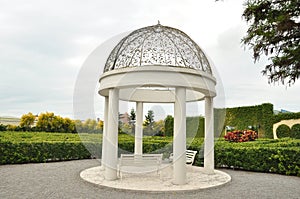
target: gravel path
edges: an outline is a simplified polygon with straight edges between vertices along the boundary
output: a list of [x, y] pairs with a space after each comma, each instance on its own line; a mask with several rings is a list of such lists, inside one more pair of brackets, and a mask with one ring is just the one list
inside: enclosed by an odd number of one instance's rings
[[300, 178], [288, 176], [240, 171], [226, 170], [222, 170], [231, 175], [232, 181], [220, 187], [197, 191], [187, 192], [157, 193], [148, 193], [132, 191], [123, 191], [100, 187], [86, 182], [80, 178], [79, 174], [82, 170], [99, 165], [99, 162], [95, 160], [80, 160], [74, 161], [50, 163], [15, 165], [4, 165], [0, 166], [0, 199], [13, 198], [90, 198], [107, 198], [111, 199], [130, 198], [178, 198], [183, 199], [190, 198], [194, 199], [201, 198], [207, 198], [211, 199], [222, 198], [224, 199], [229, 198], [261, 198], [300, 199]]

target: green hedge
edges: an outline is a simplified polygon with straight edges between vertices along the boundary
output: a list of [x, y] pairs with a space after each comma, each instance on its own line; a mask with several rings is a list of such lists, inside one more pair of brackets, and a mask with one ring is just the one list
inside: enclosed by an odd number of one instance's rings
[[[267, 139], [261, 139], [257, 141], [241, 143], [230, 143], [223, 140], [218, 141], [215, 146], [215, 163], [216, 167], [236, 168], [239, 169], [263, 172], [269, 172], [290, 175], [295, 175], [300, 176], [300, 140], [283, 138], [279, 140]], [[90, 150], [97, 157], [101, 157], [101, 144], [92, 142], [91, 143], [69, 142], [26, 142], [14, 143], [7, 141], [0, 141], [0, 164], [31, 163], [68, 160], [83, 159], [91, 158]], [[143, 144], [143, 149], [144, 153], [163, 153], [165, 159], [172, 151], [172, 138], [156, 138], [146, 137]], [[188, 149], [199, 151], [194, 164], [198, 166], [203, 166], [203, 139], [195, 139], [193, 140], [187, 140], [190, 142]], [[126, 153], [133, 152], [134, 148], [134, 139], [130, 138], [119, 139], [119, 153]]]
[[84, 159], [92, 157], [89, 152], [82, 143], [78, 142], [69, 143], [65, 142], [52, 142], [54, 143], [45, 142], [37, 143], [39, 142], [28, 143], [24, 143], [0, 142], [0, 164], [4, 164], [27, 163], [34, 163], [56, 161], [69, 160]]
[[195, 138], [193, 137], [199, 138], [204, 137], [204, 125], [205, 121], [204, 117], [187, 117], [186, 120], [186, 133], [187, 137], [188, 137]]
[[291, 135], [290, 131], [291, 131], [289, 127], [289, 126], [283, 124], [281, 125], [276, 129], [276, 133], [278, 138], [283, 138], [290, 137]]
[[281, 174], [290, 175], [295, 175], [300, 176], [300, 158], [299, 160], [300, 153], [300, 149], [297, 147], [286, 148], [286, 147], [271, 148], [267, 147], [251, 147], [235, 146], [225, 147], [221, 145], [216, 145], [215, 152], [215, 161], [216, 167], [234, 168], [252, 171], [267, 172], [277, 173]]
[[290, 134], [291, 134], [291, 138], [293, 138], [300, 139], [300, 124], [296, 124], [292, 126]]
[[280, 113], [276, 115], [274, 115], [273, 119], [273, 123], [276, 123], [281, 121], [282, 120], [298, 119], [300, 118], [300, 112], [296, 112], [298, 113]]
[[259, 129], [258, 130], [259, 137], [264, 138], [272, 138], [273, 136], [272, 130], [273, 128], [273, 105], [269, 103], [265, 103], [265, 104], [254, 106], [250, 106], [231, 108], [227, 108], [226, 111], [225, 126], [234, 126], [236, 130], [240, 130], [247, 129], [249, 125], [250, 126], [255, 126]]
[[[215, 166], [218, 168], [231, 168], [238, 169], [261, 172], [268, 172], [281, 174], [288, 175], [293, 175], [300, 176], [300, 142], [299, 140], [283, 138], [279, 140], [267, 139], [261, 139], [257, 141], [241, 143], [230, 143], [222, 140], [217, 142], [215, 146]], [[203, 146], [201, 146], [203, 139], [192, 143], [189, 147], [189, 149], [199, 151], [199, 154], [196, 156], [195, 163], [196, 166], [203, 166]]]

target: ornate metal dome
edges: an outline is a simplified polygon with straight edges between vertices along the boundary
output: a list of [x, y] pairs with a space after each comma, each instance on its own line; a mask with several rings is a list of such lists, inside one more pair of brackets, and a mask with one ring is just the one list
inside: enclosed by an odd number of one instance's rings
[[190, 68], [206, 72], [207, 73], [212, 74], [211, 68], [208, 60], [201, 48], [185, 33], [177, 29], [161, 25], [158, 23], [157, 25], [145, 27], [134, 31], [120, 41], [113, 50], [106, 61], [104, 72], [117, 69], [130, 67], [151, 66], [159, 65], [160, 66], [179, 67]]

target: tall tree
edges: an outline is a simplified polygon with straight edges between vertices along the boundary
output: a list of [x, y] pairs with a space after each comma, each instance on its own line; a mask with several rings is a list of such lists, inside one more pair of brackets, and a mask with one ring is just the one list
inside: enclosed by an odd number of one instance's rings
[[144, 135], [153, 136], [155, 133], [153, 128], [154, 126], [154, 112], [151, 110], [149, 110], [147, 114], [146, 116], [145, 114], [145, 120], [143, 124], [144, 127], [143, 130]]
[[130, 122], [132, 122], [136, 120], [136, 114], [133, 108], [132, 107], [130, 114]]
[[253, 56], [255, 61], [259, 60], [261, 55], [264, 54], [269, 57], [270, 63], [266, 65], [262, 73], [268, 77], [270, 83], [274, 82], [279, 82], [290, 85], [294, 83], [299, 78], [300, 70], [300, 47], [299, 43], [300, 39], [300, 0], [246, 0], [245, 5], [245, 9], [243, 15], [244, 19], [248, 22], [249, 26], [246, 36], [242, 40], [243, 44], [251, 47], [253, 51]]
[[153, 110], [149, 110], [147, 114], [146, 116], [145, 114], [145, 116], [144, 126], [151, 126], [151, 128], [154, 122], [154, 114]]
[[136, 114], [133, 108], [132, 107], [130, 114], [130, 121], [129, 122], [131, 126], [131, 132], [134, 136], [135, 130], [135, 124], [136, 118]]

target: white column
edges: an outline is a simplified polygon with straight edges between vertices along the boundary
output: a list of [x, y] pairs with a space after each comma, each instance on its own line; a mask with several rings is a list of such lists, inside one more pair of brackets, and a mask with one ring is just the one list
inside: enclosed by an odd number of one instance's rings
[[205, 135], [204, 154], [204, 166], [205, 172], [209, 174], [213, 174], [214, 172], [214, 126], [213, 99], [212, 97], [205, 97]]
[[176, 88], [175, 93], [176, 93], [175, 97], [174, 112], [174, 128], [173, 159], [173, 178], [174, 176], [173, 182], [174, 184], [181, 185], [186, 184], [186, 89], [184, 88]]
[[135, 148], [134, 153], [137, 155], [142, 155], [143, 135], [143, 103], [141, 102], [136, 102], [136, 115], [135, 132]]
[[105, 162], [107, 163], [105, 166], [105, 174], [104, 176], [106, 180], [115, 180], [117, 179], [117, 175], [118, 153], [118, 120], [119, 98], [119, 90], [116, 88], [114, 88], [109, 90], [109, 97], [108, 104], [109, 102], [108, 114], [107, 127], [107, 131], [105, 149]]
[[107, 139], [106, 141], [107, 137], [106, 139], [107, 133], [108, 118], [108, 114], [109, 100], [108, 96], [105, 96], [104, 111], [104, 119], [103, 123], [104, 122], [102, 138], [102, 148], [101, 165], [102, 169], [105, 169], [105, 165], [107, 164], [105, 160], [106, 145]]

